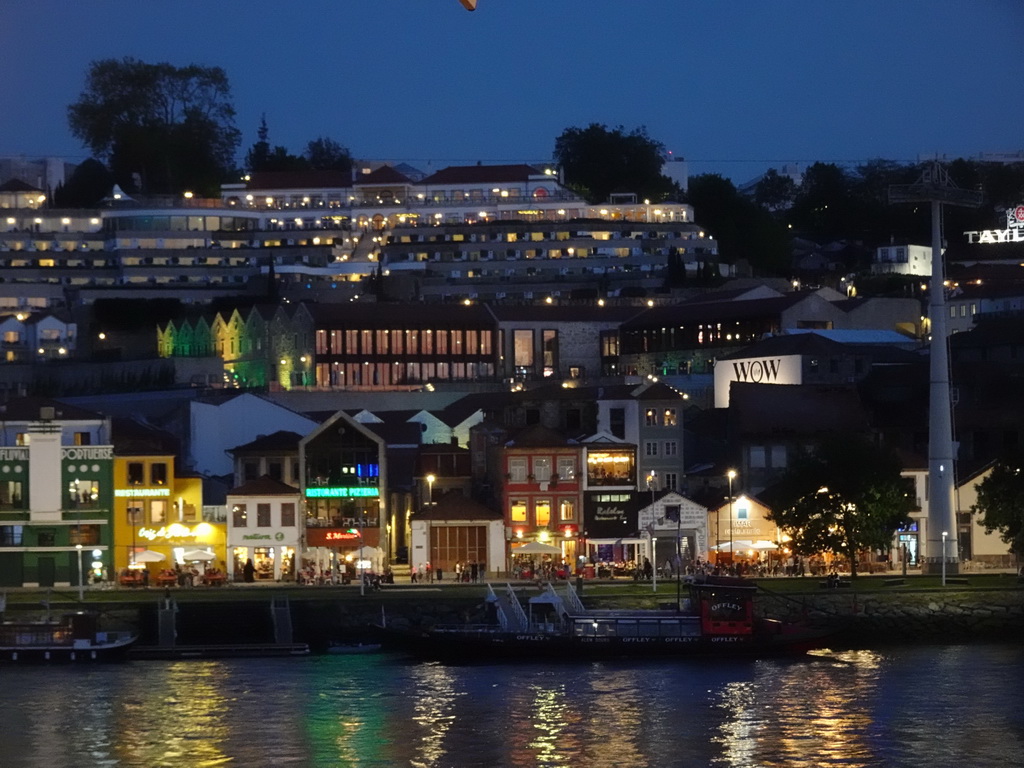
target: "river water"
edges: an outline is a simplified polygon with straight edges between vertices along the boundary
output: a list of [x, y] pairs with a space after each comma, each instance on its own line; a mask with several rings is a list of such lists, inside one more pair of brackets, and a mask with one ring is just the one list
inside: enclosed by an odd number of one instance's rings
[[987, 767], [1024, 765], [1024, 646], [980, 645], [815, 653], [805, 659], [784, 661], [626, 662], [454, 666], [412, 662], [386, 654], [219, 661], [132, 662], [121, 665], [65, 667], [5, 667], [0, 670], [0, 764], [4, 768], [236, 766], [411, 766], [429, 768], [568, 766], [575, 768], [697, 766], [808, 768], [814, 766]]

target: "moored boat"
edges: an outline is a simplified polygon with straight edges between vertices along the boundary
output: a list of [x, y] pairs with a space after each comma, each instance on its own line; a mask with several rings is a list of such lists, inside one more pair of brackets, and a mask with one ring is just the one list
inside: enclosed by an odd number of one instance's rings
[[594, 610], [585, 608], [569, 581], [563, 583], [561, 594], [549, 583], [539, 595], [529, 598], [525, 610], [511, 585], [500, 596], [488, 585], [488, 621], [480, 624], [438, 625], [420, 630], [381, 626], [381, 638], [385, 647], [424, 657], [457, 661], [548, 658], [579, 659], [619, 657], [760, 656], [800, 654], [821, 647], [829, 632], [754, 617], [753, 598], [757, 586], [741, 578], [707, 577], [689, 583], [690, 596], [671, 609]]
[[123, 631], [99, 631], [97, 614], [86, 612], [78, 612], [64, 615], [59, 620], [21, 621], [5, 621], [0, 624], [0, 662], [46, 663], [108, 661], [124, 659], [128, 650], [137, 639], [137, 634]]

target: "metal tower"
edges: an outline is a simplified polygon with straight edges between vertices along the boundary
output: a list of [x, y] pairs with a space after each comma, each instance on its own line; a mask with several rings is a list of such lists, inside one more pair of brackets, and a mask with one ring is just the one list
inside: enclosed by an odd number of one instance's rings
[[952, 414], [942, 248], [941, 206], [980, 207], [982, 200], [982, 192], [958, 189], [950, 180], [948, 174], [937, 161], [924, 169], [920, 178], [914, 184], [889, 186], [889, 199], [891, 203], [929, 202], [931, 207], [932, 253], [929, 310], [931, 329], [930, 353], [929, 420], [929, 507], [926, 525], [923, 567], [927, 573], [958, 572], [959, 564], [957, 526], [954, 503], [955, 489], [954, 463], [955, 459], [952, 435]]

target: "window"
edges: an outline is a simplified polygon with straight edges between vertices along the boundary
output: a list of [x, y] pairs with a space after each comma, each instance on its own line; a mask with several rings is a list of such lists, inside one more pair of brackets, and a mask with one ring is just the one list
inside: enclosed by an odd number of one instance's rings
[[23, 538], [23, 526], [17, 525], [4, 525], [0, 527], [0, 547], [7, 546], [22, 546]]
[[151, 484], [155, 486], [163, 486], [167, 485], [168, 477], [167, 464], [161, 462], [159, 463], [153, 463], [150, 467]]
[[749, 450], [749, 464], [751, 468], [764, 468], [766, 464], [765, 446], [751, 446]]
[[658, 447], [658, 443], [655, 441], [645, 441], [644, 446], [645, 456], [650, 457], [655, 457], [659, 455]]
[[571, 499], [561, 499], [559, 502], [559, 522], [572, 522], [576, 520], [574, 501]]
[[677, 413], [675, 408], [667, 408], [664, 412], [664, 426], [677, 426]]
[[283, 503], [281, 506], [281, 527], [294, 527], [296, 524], [296, 505], [293, 503]]
[[570, 481], [575, 479], [576, 469], [576, 461], [575, 457], [569, 456], [561, 456], [557, 458], [557, 473], [560, 480]]
[[141, 501], [129, 501], [127, 507], [127, 521], [129, 525], [134, 527], [143, 524], [143, 505]]
[[91, 434], [88, 432], [75, 432], [73, 440], [74, 445], [78, 445], [83, 446], [91, 444]]
[[618, 438], [625, 438], [625, 408], [611, 408], [609, 412], [609, 428], [611, 433]]
[[144, 484], [144, 465], [140, 462], [130, 462], [127, 466], [127, 483], [131, 486], [138, 486]]
[[557, 331], [553, 330], [542, 330], [542, 346], [543, 364], [546, 375], [549, 371], [553, 372], [558, 363], [557, 356], [558, 344]]
[[649, 427], [658, 426], [658, 420], [657, 411], [654, 409], [647, 409], [645, 412], [645, 426]]
[[94, 524], [72, 527], [69, 531], [69, 542], [72, 546], [80, 544], [84, 546], [94, 546], [100, 544], [100, 526]]
[[255, 460], [251, 460], [249, 461], [245, 461], [243, 465], [243, 482], [248, 482], [257, 479], [259, 476], [259, 462]]
[[167, 501], [161, 500], [154, 500], [150, 502], [150, 524], [156, 526], [161, 526], [167, 522]]
[[55, 531], [52, 529], [39, 529], [37, 533], [37, 545], [41, 547], [51, 547], [55, 546]]
[[534, 477], [537, 482], [549, 482], [552, 474], [551, 457], [535, 457], [532, 462], [533, 466], [533, 473]]
[[268, 463], [268, 475], [273, 479], [279, 481], [283, 481], [283, 462], [280, 460], [270, 460]]
[[535, 504], [535, 513], [536, 525], [539, 527], [546, 527], [550, 525], [551, 519], [551, 501], [546, 499], [544, 500], [538, 500]]
[[674, 472], [667, 472], [663, 474], [665, 490], [678, 490], [678, 474]]
[[512, 500], [510, 508], [511, 516], [510, 518], [512, 523], [525, 523], [527, 518], [527, 508], [525, 500]]
[[22, 487], [22, 482], [13, 480], [2, 480], [0, 483], [0, 508], [10, 509], [15, 508], [19, 508], [22, 506], [24, 497]]
[[100, 492], [99, 487], [99, 482], [95, 480], [86, 480], [76, 479], [71, 481], [69, 489], [69, 508], [93, 508], [98, 505]]
[[532, 368], [534, 363], [533, 330], [513, 330], [513, 348], [514, 366], [519, 367]]
[[268, 503], [257, 503], [257, 527], [271, 527], [271, 505]]
[[515, 457], [509, 459], [509, 480], [513, 483], [525, 483], [527, 480], [527, 459], [524, 457]]
[[237, 528], [247, 527], [247, 509], [245, 504], [238, 504], [233, 507], [233, 526]]
[[771, 447], [771, 466], [774, 468], [785, 468], [787, 465], [787, 453], [785, 445], [775, 445]]

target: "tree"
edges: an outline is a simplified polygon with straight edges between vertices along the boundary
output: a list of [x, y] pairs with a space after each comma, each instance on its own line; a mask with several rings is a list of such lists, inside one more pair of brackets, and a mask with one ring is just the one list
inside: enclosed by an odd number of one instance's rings
[[78, 165], [66, 182], [55, 189], [53, 197], [53, 206], [57, 208], [89, 208], [98, 206], [101, 200], [110, 194], [115, 182], [112, 173], [99, 161], [91, 157]]
[[979, 484], [975, 486], [977, 493], [977, 502], [972, 508], [972, 513], [981, 514], [981, 521], [988, 533], [998, 530], [1002, 540], [1008, 544], [1011, 551], [1020, 559], [1024, 554], [1024, 474], [1021, 470], [1020, 456], [1015, 459], [1004, 460], [995, 464], [990, 474]]
[[835, 164], [816, 162], [807, 169], [793, 205], [789, 212], [790, 220], [798, 231], [820, 241], [826, 241], [850, 235], [850, 227], [859, 225], [851, 211], [851, 180], [843, 169]]
[[309, 142], [305, 153], [305, 157], [311, 169], [318, 170], [330, 170], [348, 172], [353, 168], [353, 160], [348, 149], [332, 139], [323, 136]]
[[745, 259], [758, 273], [787, 277], [791, 260], [791, 249], [788, 235], [783, 224], [775, 220], [770, 213], [760, 209], [754, 202], [739, 193], [733, 183], [717, 174], [704, 174], [690, 178], [686, 199], [694, 207], [694, 216], [717, 241], [720, 259], [732, 264]]
[[780, 175], [776, 169], [770, 168], [757, 184], [754, 197], [755, 202], [761, 207], [769, 211], [776, 211], [788, 208], [792, 203], [796, 193], [796, 185], [791, 177]]
[[810, 555], [827, 552], [845, 557], [850, 561], [852, 574], [856, 576], [857, 555], [864, 550], [889, 550], [896, 529], [909, 521], [908, 515], [916, 503], [912, 491], [900, 475], [901, 465], [895, 455], [863, 438], [845, 437], [824, 440], [816, 450], [799, 456], [777, 486], [764, 496], [771, 501], [773, 509], [768, 516], [791, 536], [791, 546], [798, 555]]
[[131, 58], [93, 61], [88, 70], [85, 89], [68, 109], [69, 129], [97, 157], [105, 160], [121, 187], [157, 194], [192, 190], [202, 194], [219, 194], [219, 185], [234, 170], [234, 155], [241, 137], [234, 125], [234, 112], [226, 73], [221, 68], [192, 65], [177, 67], [167, 63], [151, 64]]
[[606, 126], [594, 123], [585, 128], [567, 128], [556, 140], [553, 156], [564, 172], [567, 185], [591, 203], [607, 202], [612, 193], [634, 193], [638, 200], [664, 201], [676, 192], [674, 183], [661, 173], [665, 150], [663, 145], [648, 136], [644, 127], [637, 128], [627, 134], [621, 126], [610, 130]]
[[270, 154], [270, 147], [268, 139], [269, 135], [269, 131], [266, 120], [266, 115], [262, 114], [260, 125], [257, 131], [257, 140], [247, 153], [245, 163], [246, 169], [253, 172], [258, 171], [265, 170]]

